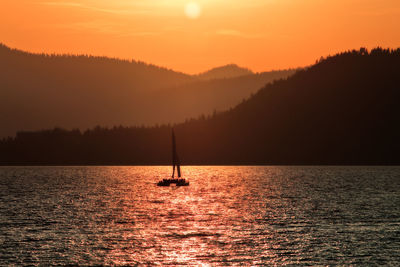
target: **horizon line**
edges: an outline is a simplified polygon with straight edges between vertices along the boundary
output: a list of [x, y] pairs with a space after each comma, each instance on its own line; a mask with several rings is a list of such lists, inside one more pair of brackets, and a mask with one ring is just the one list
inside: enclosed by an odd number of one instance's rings
[[307, 67], [308, 66], [301, 66], [282, 68], [274, 68], [261, 71], [255, 71], [251, 68], [247, 66], [241, 66], [237, 64], [232, 61], [221, 65], [215, 66], [199, 72], [190, 72], [179, 70], [166, 66], [162, 64], [148, 62], [132, 58], [123, 58], [115, 56], [105, 55], [100, 55], [80, 53], [72, 53], [64, 52], [60, 53], [54, 52], [44, 52], [32, 51], [20, 48], [14, 47], [9, 45], [4, 42], [0, 41], [0, 46], [3, 46], [13, 51], [16, 51], [32, 55], [37, 55], [56, 56], [54, 57], [61, 56], [79, 57], [82, 56], [96, 58], [105, 58], [113, 60], [122, 61], [132, 63], [134, 62], [156, 67], [161, 68], [166, 70], [191, 76], [195, 76], [200, 75], [214, 69], [227, 66], [234, 65], [240, 68], [247, 69], [251, 71], [254, 74], [269, 72], [299, 69]]

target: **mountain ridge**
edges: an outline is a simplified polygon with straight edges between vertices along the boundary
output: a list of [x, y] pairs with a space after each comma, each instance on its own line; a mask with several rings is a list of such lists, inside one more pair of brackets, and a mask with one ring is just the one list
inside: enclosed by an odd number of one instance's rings
[[89, 56], [65, 55], [52, 55], [28, 53], [1, 45], [0, 50], [0, 101], [0, 125], [0, 137], [13, 135], [19, 130], [38, 130], [57, 126], [85, 129], [100, 125], [149, 125], [180, 122], [188, 118], [211, 113], [215, 110], [224, 110], [240, 102], [243, 98], [247, 98], [265, 84], [277, 78], [285, 77], [292, 74], [294, 70], [266, 73], [238, 78], [204, 81], [192, 76], [141, 62]]
[[195, 77], [204, 80], [231, 78], [232, 78], [254, 74], [250, 69], [246, 68], [240, 67], [238, 65], [231, 63], [233, 64], [228, 64], [223, 66], [215, 67], [211, 69], [201, 73], [193, 76]]
[[[377, 48], [370, 51], [364, 49], [349, 51], [325, 58], [309, 68], [297, 72], [289, 78], [277, 80], [265, 86], [250, 98], [227, 111], [173, 125], [176, 135], [179, 153], [182, 164], [212, 165], [400, 165], [400, 126], [399, 122], [400, 108], [397, 102], [400, 97], [400, 48], [395, 50]], [[0, 164], [78, 164], [117, 165], [170, 164], [170, 138], [172, 126], [165, 125], [156, 127], [115, 127], [110, 129], [99, 127], [83, 132], [78, 131], [52, 130], [41, 132], [20, 132], [17, 137], [4, 140], [0, 143]]]

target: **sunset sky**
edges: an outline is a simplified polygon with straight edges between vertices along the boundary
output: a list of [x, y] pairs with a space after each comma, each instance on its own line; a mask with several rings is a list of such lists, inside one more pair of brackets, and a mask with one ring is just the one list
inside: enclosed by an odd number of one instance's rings
[[197, 73], [217, 66], [233, 63], [258, 71], [303, 66], [311, 64], [321, 56], [353, 48], [381, 46], [394, 48], [400, 46], [400, 0], [197, 0], [193, 1], [179, 0], [6, 0], [0, 0], [0, 42], [15, 48], [36, 52], [87, 54], [139, 60], [189, 73]]

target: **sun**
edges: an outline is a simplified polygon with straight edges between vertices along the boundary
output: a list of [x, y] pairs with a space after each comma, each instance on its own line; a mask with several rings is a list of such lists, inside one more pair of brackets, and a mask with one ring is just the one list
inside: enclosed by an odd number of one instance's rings
[[185, 5], [185, 9], [184, 11], [186, 16], [191, 19], [197, 19], [201, 14], [201, 8], [199, 4], [193, 1], [191, 2], [190, 2]]

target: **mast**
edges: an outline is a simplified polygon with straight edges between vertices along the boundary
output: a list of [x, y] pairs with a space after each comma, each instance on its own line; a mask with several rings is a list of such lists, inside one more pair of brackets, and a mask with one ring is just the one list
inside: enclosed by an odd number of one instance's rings
[[175, 166], [176, 166], [179, 179], [181, 176], [180, 163], [178, 155], [176, 149], [176, 143], [174, 131], [172, 128], [172, 159], [173, 171], [172, 178], [174, 178], [175, 170]]

